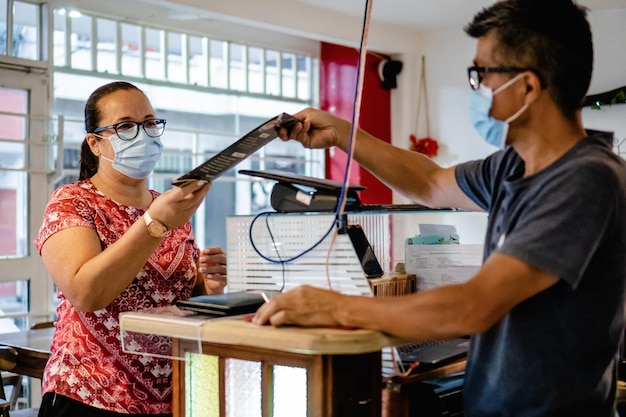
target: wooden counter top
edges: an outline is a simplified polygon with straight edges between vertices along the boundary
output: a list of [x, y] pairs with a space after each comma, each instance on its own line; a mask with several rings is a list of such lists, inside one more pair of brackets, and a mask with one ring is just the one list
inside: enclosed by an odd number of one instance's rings
[[377, 331], [362, 329], [317, 328], [258, 326], [249, 322], [249, 316], [238, 316], [219, 318], [211, 318], [181, 310], [176, 307], [169, 307], [136, 312], [120, 313], [120, 325], [123, 332], [131, 332], [228, 345], [252, 346], [281, 351], [309, 354], [354, 354], [379, 351], [384, 347], [400, 344], [402, 340]]

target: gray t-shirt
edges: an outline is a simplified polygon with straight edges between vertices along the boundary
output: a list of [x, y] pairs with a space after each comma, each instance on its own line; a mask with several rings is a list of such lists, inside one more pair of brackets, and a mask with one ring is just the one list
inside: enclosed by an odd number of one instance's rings
[[548, 167], [529, 177], [523, 179], [524, 163], [511, 147], [485, 159], [459, 165], [455, 172], [457, 181], [463, 191], [489, 214], [484, 256], [486, 260], [492, 252], [501, 252], [559, 277], [557, 284], [521, 303], [489, 330], [472, 338], [466, 371], [464, 392], [466, 417], [512, 416], [612, 416], [616, 382], [616, 355], [623, 330], [626, 280], [626, 163], [613, 153], [605, 140], [590, 135]]

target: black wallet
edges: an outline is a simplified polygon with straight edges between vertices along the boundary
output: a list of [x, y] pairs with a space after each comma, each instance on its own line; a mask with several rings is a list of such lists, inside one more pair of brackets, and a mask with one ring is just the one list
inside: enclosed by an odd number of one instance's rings
[[268, 291], [250, 290], [248, 291], [237, 291], [220, 294], [201, 295], [190, 297], [189, 299], [177, 301], [176, 305], [181, 309], [190, 310], [199, 313], [218, 317], [221, 316], [228, 316], [245, 314], [255, 312], [262, 304], [266, 302], [266, 297], [270, 297], [279, 292], [276, 291]]

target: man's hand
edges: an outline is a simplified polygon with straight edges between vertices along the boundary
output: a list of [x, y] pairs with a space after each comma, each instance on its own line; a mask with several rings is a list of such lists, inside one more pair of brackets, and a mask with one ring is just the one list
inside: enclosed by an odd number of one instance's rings
[[299, 121], [290, 126], [289, 129], [281, 126], [278, 130], [278, 136], [284, 141], [294, 139], [300, 142], [306, 148], [316, 149], [317, 148], [328, 148], [334, 146], [338, 146], [344, 148], [347, 144], [350, 133], [350, 123], [327, 112], [311, 108], [307, 108], [294, 115]]
[[304, 285], [272, 298], [258, 309], [252, 322], [259, 325], [270, 324], [277, 326], [290, 324], [313, 327], [334, 327], [343, 325], [338, 319], [339, 307], [344, 296], [334, 291]]

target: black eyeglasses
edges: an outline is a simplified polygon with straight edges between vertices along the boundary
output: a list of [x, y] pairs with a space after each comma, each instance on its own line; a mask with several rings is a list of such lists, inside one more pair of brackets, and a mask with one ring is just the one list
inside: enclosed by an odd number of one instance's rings
[[114, 125], [106, 126], [95, 129], [92, 133], [98, 133], [110, 129], [114, 129], [118, 137], [123, 140], [132, 140], [136, 138], [138, 134], [140, 124], [148, 136], [153, 137], [159, 137], [163, 134], [166, 122], [166, 119], [151, 119], [142, 122], [128, 121], [121, 122]]
[[517, 73], [526, 71], [530, 70], [529, 68], [509, 67], [485, 67], [473, 66], [467, 68], [468, 74], [468, 78], [470, 86], [473, 90], [478, 90], [482, 81], [481, 73]]

